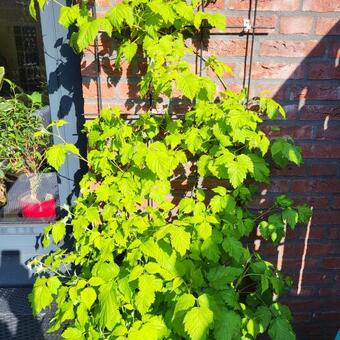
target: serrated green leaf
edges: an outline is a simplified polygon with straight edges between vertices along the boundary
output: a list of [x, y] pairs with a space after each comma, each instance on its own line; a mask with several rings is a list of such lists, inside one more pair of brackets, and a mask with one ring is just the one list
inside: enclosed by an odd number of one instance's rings
[[241, 261], [240, 260], [243, 256], [244, 252], [244, 249], [241, 242], [232, 237], [228, 237], [223, 241], [222, 246], [223, 248], [229, 256], [233, 258], [237, 261]]
[[227, 164], [226, 165], [228, 170], [228, 174], [230, 181], [230, 182], [234, 188], [236, 188], [241, 184], [243, 183], [246, 178], [248, 172], [253, 174], [254, 170], [254, 166], [252, 161], [251, 158], [246, 155], [243, 154], [241, 155], [236, 156], [235, 160]]
[[132, 27], [134, 23], [134, 15], [133, 8], [127, 4], [121, 3], [114, 6], [112, 6], [110, 10], [106, 13], [106, 17], [116, 29], [120, 32], [123, 27], [123, 23], [126, 22], [130, 28], [131, 27]]
[[232, 311], [224, 310], [216, 319], [214, 323], [214, 330], [215, 338], [221, 340], [226, 340], [241, 339], [241, 317], [236, 313]]
[[219, 290], [223, 290], [227, 288], [227, 284], [232, 282], [241, 274], [243, 270], [240, 268], [233, 267], [227, 266], [226, 267], [222, 266], [217, 266], [219, 267], [214, 267], [209, 270], [208, 275], [208, 279], [212, 287]]
[[172, 227], [170, 232], [171, 234], [171, 243], [174, 249], [176, 250], [183, 256], [185, 255], [187, 251], [190, 247], [191, 237], [190, 233], [187, 232], [179, 227]]
[[78, 18], [80, 14], [80, 9], [79, 4], [74, 5], [69, 7], [67, 6], [62, 6], [60, 9], [59, 20], [59, 24], [67, 28], [73, 24]]
[[108, 283], [100, 287], [98, 296], [99, 302], [99, 323], [103, 328], [105, 327], [111, 331], [117, 324], [121, 318], [118, 308], [118, 304], [115, 292], [114, 291], [112, 283]]
[[190, 72], [185, 72], [183, 73], [178, 75], [176, 79], [176, 85], [178, 90], [185, 96], [191, 100], [195, 99], [194, 98], [197, 94], [199, 90], [200, 85], [197, 76], [196, 76]]
[[206, 339], [209, 329], [212, 325], [213, 321], [213, 313], [209, 308], [205, 307], [195, 307], [188, 311], [184, 319], [185, 330], [188, 334], [192, 340], [202, 340]]
[[266, 331], [272, 317], [272, 315], [269, 308], [265, 306], [259, 306], [256, 310], [255, 315], [255, 319], [259, 326], [259, 331], [260, 333], [264, 333]]
[[297, 206], [298, 216], [298, 221], [301, 223], [308, 223], [312, 215], [312, 209], [308, 206], [305, 204], [306, 205], [301, 205]]
[[268, 333], [273, 340], [295, 340], [296, 338], [295, 334], [294, 334], [290, 324], [289, 323], [285, 318], [279, 317], [277, 318], [272, 320], [270, 324]]
[[256, 181], [261, 182], [268, 182], [270, 172], [268, 164], [264, 159], [254, 154], [248, 154], [248, 155], [252, 162], [254, 167], [254, 171], [251, 175]]
[[155, 292], [162, 290], [162, 280], [157, 278], [153, 275], [147, 275], [143, 274], [145, 275], [140, 276], [138, 285], [139, 291], [136, 296], [136, 306], [139, 312], [143, 315], [147, 312], [155, 300]]
[[293, 230], [298, 222], [298, 212], [295, 210], [291, 208], [286, 208], [282, 213], [282, 218]]

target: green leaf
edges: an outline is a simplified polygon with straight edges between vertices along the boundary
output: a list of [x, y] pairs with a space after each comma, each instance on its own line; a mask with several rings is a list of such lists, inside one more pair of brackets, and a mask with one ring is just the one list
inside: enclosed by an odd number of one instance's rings
[[89, 318], [89, 317], [86, 305], [82, 303], [80, 303], [77, 309], [77, 319], [82, 327], [84, 327], [87, 322], [88, 322]]
[[51, 304], [53, 300], [51, 291], [49, 287], [47, 285], [47, 279], [44, 277], [37, 279], [34, 284], [32, 292], [29, 296], [29, 297], [32, 307], [34, 315], [36, 315], [40, 313], [43, 309]]
[[275, 163], [281, 167], [286, 166], [289, 162], [289, 161], [297, 165], [301, 165], [303, 161], [302, 162], [302, 158], [300, 148], [295, 145], [289, 138], [285, 137], [279, 137], [272, 143], [271, 148], [271, 154], [273, 159]]
[[217, 317], [214, 326], [214, 330], [215, 338], [221, 340], [226, 340], [241, 339], [241, 317], [236, 313], [232, 311], [227, 311], [225, 310]]
[[102, 18], [98, 18], [87, 22], [79, 26], [79, 31], [75, 36], [75, 40], [71, 40], [72, 45], [74, 49], [78, 52], [82, 52], [85, 49], [94, 41], [98, 34], [102, 24]]
[[226, 17], [222, 14], [218, 13], [210, 14], [210, 12], [207, 16], [207, 19], [210, 25], [224, 31], [225, 30], [226, 22]]
[[57, 244], [62, 240], [66, 233], [66, 227], [64, 222], [62, 221], [58, 221], [60, 222], [55, 223], [52, 228], [52, 236], [55, 244]]
[[97, 295], [95, 291], [92, 287], [86, 287], [80, 294], [80, 299], [83, 304], [89, 309], [91, 308], [95, 301], [97, 297]]
[[217, 263], [220, 257], [220, 251], [218, 245], [213, 239], [214, 238], [210, 237], [206, 239], [205, 239], [203, 243], [202, 242], [201, 251], [203, 256], [208, 259], [215, 263]]
[[59, 24], [67, 28], [73, 24], [78, 18], [80, 14], [80, 9], [79, 4], [77, 4], [75, 5], [70, 7], [66, 6], [62, 6], [60, 9], [59, 20]]
[[289, 225], [293, 230], [298, 222], [298, 212], [295, 210], [291, 208], [288, 208], [282, 212], [282, 219], [287, 222], [288, 226]]
[[243, 154], [241, 155], [236, 156], [235, 160], [226, 165], [228, 169], [228, 175], [231, 183], [234, 188], [237, 188], [246, 178], [248, 172], [253, 173], [254, 171], [254, 166], [252, 161], [251, 158], [246, 155]]
[[65, 339], [76, 340], [80, 339], [84, 339], [82, 332], [82, 331], [74, 327], [69, 327], [62, 333], [62, 337]]
[[135, 21], [134, 16], [133, 8], [127, 4], [121, 3], [114, 6], [112, 6], [110, 10], [106, 13], [106, 17], [116, 29], [120, 32], [120, 31], [123, 27], [123, 23], [126, 22], [130, 28], [131, 27], [132, 27]]
[[130, 64], [132, 60], [133, 59], [137, 52], [137, 48], [138, 48], [137, 44], [134, 42], [127, 41], [120, 48], [122, 53], [124, 53], [126, 59]]
[[268, 182], [270, 172], [268, 164], [264, 159], [254, 154], [248, 154], [248, 156], [251, 160], [253, 164], [254, 168], [254, 170], [252, 174], [252, 176], [256, 181], [261, 182]]
[[85, 213], [85, 216], [87, 220], [91, 223], [98, 223], [100, 221], [100, 217], [98, 209], [99, 208], [94, 206], [89, 208], [88, 208]]
[[47, 161], [54, 169], [58, 170], [65, 161], [67, 152], [68, 152], [63, 144], [55, 144], [48, 149], [46, 153], [46, 157]]
[[197, 228], [198, 233], [199, 237], [205, 240], [211, 237], [212, 233], [212, 229], [211, 225], [207, 222], [203, 222], [205, 223], [201, 223]]
[[149, 147], [148, 152], [146, 156], [146, 163], [150, 170], [156, 174], [160, 179], [167, 179], [170, 175], [171, 164], [171, 160], [168, 154], [168, 151], [163, 143], [159, 142], [153, 142]]
[[298, 216], [298, 221], [301, 223], [308, 223], [312, 215], [312, 209], [308, 206], [305, 204], [303, 205], [301, 205], [297, 206]]
[[295, 334], [294, 334], [290, 324], [286, 319], [281, 317], [276, 317], [278, 318], [273, 319], [270, 325], [268, 333], [273, 340], [295, 340], [296, 338]]
[[234, 281], [242, 272], [242, 268], [239, 268], [227, 266], [226, 267], [222, 266], [217, 266], [219, 267], [214, 267], [210, 269], [207, 276], [210, 283], [212, 287], [219, 290], [223, 290], [226, 289], [228, 283], [230, 283]]
[[183, 256], [185, 255], [190, 246], [191, 235], [180, 227], [173, 226], [171, 229], [171, 243], [174, 249], [176, 250]]
[[101, 278], [99, 277], [93, 276], [89, 279], [88, 283], [90, 283], [88, 284], [95, 287], [104, 284], [105, 281]]
[[166, 24], [167, 23], [173, 23], [175, 19], [175, 15], [171, 7], [167, 3], [162, 1], [163, 0], [152, 0], [152, 1], [148, 3], [148, 6], [152, 11], [153, 12], [160, 15]]
[[143, 315], [147, 312], [155, 300], [155, 292], [161, 291], [163, 284], [162, 280], [157, 278], [153, 275], [145, 275], [145, 274], [139, 277], [139, 284], [138, 282], [139, 291], [136, 297], [136, 306], [139, 312]]
[[118, 308], [118, 304], [112, 283], [108, 283], [100, 287], [98, 299], [99, 299], [99, 323], [103, 328], [105, 327], [111, 331], [117, 324], [121, 318]]
[[192, 340], [202, 340], [206, 339], [209, 329], [212, 325], [213, 321], [213, 313], [209, 308], [205, 307], [194, 307], [187, 313], [184, 319], [185, 330], [188, 334]]
[[265, 306], [259, 306], [256, 311], [255, 314], [255, 318], [259, 326], [259, 331], [260, 333], [264, 333], [266, 331], [272, 317], [272, 315], [269, 308]]
[[292, 206], [293, 202], [293, 201], [286, 196], [284, 195], [279, 195], [281, 196], [276, 197], [275, 202], [277, 205], [283, 208], [287, 208]]
[[241, 261], [239, 260], [243, 257], [244, 251], [244, 249], [241, 242], [232, 237], [226, 237], [222, 244], [223, 249], [233, 258], [237, 261]]
[[199, 82], [197, 76], [193, 74], [190, 72], [185, 72], [183, 73], [178, 75], [176, 79], [176, 85], [178, 90], [185, 96], [191, 100], [195, 99], [194, 98], [197, 94], [199, 90]]
[[192, 308], [195, 304], [196, 299], [195, 298], [192, 294], [184, 294], [180, 296], [177, 301], [176, 304], [174, 312], [173, 319], [174, 319], [179, 312], [188, 310], [188, 309]]

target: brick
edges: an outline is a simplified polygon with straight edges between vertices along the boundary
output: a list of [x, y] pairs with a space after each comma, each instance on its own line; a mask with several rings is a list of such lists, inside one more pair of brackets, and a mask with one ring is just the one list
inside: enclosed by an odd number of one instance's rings
[[260, 80], [258, 83], [252, 82], [252, 87], [250, 92], [252, 96], [259, 95], [264, 91], [267, 92], [273, 97], [277, 100], [285, 100], [286, 96], [286, 87], [281, 81], [277, 83], [262, 83]]
[[224, 9], [224, 0], [215, 0], [214, 2], [210, 3], [207, 7], [207, 9], [214, 10], [219, 10]]
[[277, 192], [275, 193], [282, 192], [289, 192], [292, 190], [290, 189], [291, 181], [289, 180], [282, 180], [276, 179], [270, 186], [268, 189], [269, 192]]
[[287, 100], [304, 100], [308, 99], [325, 100], [336, 100], [340, 99], [340, 86], [334, 85], [316, 85], [294, 86], [295, 85], [288, 87], [287, 96]]
[[312, 138], [312, 134], [313, 130], [312, 126], [308, 125], [304, 125], [306, 126], [280, 126], [280, 130], [278, 131], [272, 131], [269, 129], [264, 129], [270, 138], [272, 138], [280, 136], [284, 136], [288, 135], [294, 138], [295, 139], [303, 140]]
[[[336, 208], [340, 208], [340, 197], [336, 197], [334, 198], [333, 207]], [[340, 235], [340, 227], [339, 229], [339, 237]]]
[[303, 3], [303, 10], [306, 11], [325, 12], [329, 12], [340, 11], [340, 4], [338, 1], [330, 0], [304, 0]]
[[120, 82], [119, 86], [119, 90], [120, 96], [122, 99], [133, 98], [137, 98], [139, 95], [139, 89], [137, 84], [124, 82]]
[[312, 17], [304, 16], [295, 16], [293, 17], [281, 17], [280, 20], [280, 33], [285, 34], [307, 34], [311, 32], [313, 23], [313, 19]]
[[302, 154], [304, 158], [309, 159], [317, 158], [330, 159], [335, 159], [340, 158], [340, 145], [328, 144], [303, 144], [305, 145], [301, 145], [302, 149]]
[[290, 196], [294, 201], [295, 204], [306, 204], [313, 207], [314, 208], [318, 209], [319, 208], [329, 208], [330, 205], [329, 200], [327, 197], [315, 196], [312, 197], [310, 194], [308, 197], [302, 196], [304, 197], [291, 195]]
[[[256, 27], [260, 27], [262, 28], [257, 28], [256, 31], [257, 32], [263, 33], [268, 32], [268, 33], [274, 30], [276, 25], [276, 17], [274, 16], [257, 16], [256, 21]], [[232, 28], [232, 26], [243, 27], [243, 24], [244, 16], [227, 16], [226, 21], [227, 25], [226, 26], [227, 32], [240, 32], [243, 30], [239, 28]]]
[[331, 257], [323, 259], [323, 266], [328, 269], [340, 269], [340, 257]]
[[290, 165], [282, 169], [280, 168], [274, 168], [272, 171], [272, 175], [275, 176], [305, 176], [306, 174], [306, 167], [303, 165], [299, 167], [297, 166]]
[[291, 191], [294, 192], [340, 192], [340, 179], [338, 180], [309, 180], [305, 179], [303, 180], [292, 180], [291, 187]]
[[332, 120], [340, 119], [340, 107], [336, 105], [304, 105], [304, 106], [301, 110], [300, 115], [300, 119], [305, 120], [324, 120], [327, 116]]
[[308, 78], [311, 79], [340, 79], [340, 67], [336, 67], [333, 62], [329, 62], [327, 63], [312, 63], [308, 64]]
[[316, 34], [321, 35], [340, 35], [340, 31], [339, 18], [335, 17], [319, 17], [318, 19], [317, 17], [316, 28]]
[[204, 44], [206, 51], [204, 51], [204, 55], [217, 54], [215, 55], [224, 56], [244, 56], [246, 51], [246, 42], [243, 38], [243, 40], [234, 39], [232, 40], [211, 40], [208, 42], [204, 42]]
[[329, 53], [331, 58], [338, 58], [336, 59], [340, 58], [340, 42], [338, 41], [337, 41], [332, 44], [332, 48], [330, 49], [330, 53]]
[[[258, 10], [269, 11], [291, 11], [298, 10], [299, 8], [299, 1], [297, 0], [284, 0], [286, 1], [278, 0], [259, 0], [258, 3]], [[249, 8], [249, 0], [230, 0], [229, 3], [229, 9], [236, 10], [248, 10]]]
[[[340, 227], [336, 227], [332, 228], [328, 228], [327, 230], [327, 234], [326, 235], [328, 239], [340, 240]], [[340, 208], [340, 197], [337, 197], [334, 202], [333, 205], [334, 208]]]
[[[328, 288], [321, 288], [319, 291], [319, 295], [322, 296], [339, 296], [340, 294], [340, 288], [330, 288], [326, 287]], [[334, 316], [332, 312], [330, 316], [328, 312], [326, 315], [328, 320], [330, 320], [335, 316], [337, 317], [332, 320], [340, 320], [340, 313], [336, 313]], [[340, 262], [340, 259], [339, 260]]]
[[336, 126], [333, 126], [319, 127], [316, 134], [316, 138], [320, 140], [339, 140], [340, 138], [340, 126], [334, 125]]
[[[91, 81], [83, 80], [83, 97], [85, 98], [89, 98], [96, 99], [98, 96], [97, 85], [96, 81], [90, 80]], [[101, 94], [102, 98], [107, 99], [114, 99], [115, 97], [116, 90], [114, 85], [109, 83], [110, 82], [101, 81]]]
[[[325, 211], [319, 212], [319, 211], [313, 213], [313, 224], [318, 225], [326, 225], [324, 224], [332, 225], [336, 225], [340, 223], [340, 211]], [[339, 247], [338, 250], [339, 252]]]
[[337, 172], [337, 166], [336, 164], [332, 164], [326, 163], [328, 164], [309, 164], [308, 167], [309, 174], [312, 176], [336, 176]]
[[[252, 69], [252, 78], [255, 79], [302, 79], [304, 76], [303, 65], [299, 64], [281, 63], [272, 63], [258, 62], [253, 64]], [[240, 73], [240, 78], [243, 78], [244, 74], [243, 67]]]
[[304, 57], [308, 56], [310, 57], [323, 56], [326, 52], [326, 44], [321, 42], [317, 40], [299, 41], [279, 40], [269, 40], [261, 42], [260, 47], [260, 55], [265, 56], [293, 57]]

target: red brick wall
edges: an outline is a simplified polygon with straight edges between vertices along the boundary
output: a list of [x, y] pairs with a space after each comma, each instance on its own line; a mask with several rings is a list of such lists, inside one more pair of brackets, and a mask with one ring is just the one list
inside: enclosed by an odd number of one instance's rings
[[[274, 182], [253, 205], [264, 207], [275, 193], [283, 192], [288, 193], [299, 202], [307, 202], [314, 207], [314, 215], [310, 228], [300, 227], [294, 233], [288, 232], [284, 245], [278, 250], [283, 253], [279, 262], [284, 272], [292, 276], [296, 282], [287, 300], [293, 311], [298, 339], [333, 339], [340, 324], [340, 102], [340, 2], [336, 0], [259, 0], [257, 26], [268, 27], [257, 31], [268, 35], [256, 36], [255, 41], [251, 92], [256, 95], [263, 90], [270, 90], [273, 96], [287, 108], [288, 120], [282, 123], [281, 133], [291, 134], [302, 147], [305, 163], [301, 168], [291, 167], [284, 171], [275, 170]], [[136, 113], [145, 103], [138, 96], [137, 82], [145, 67], [137, 63], [119, 72], [112, 68], [112, 62], [106, 53], [110, 51], [110, 44], [100, 39], [102, 105], [119, 104], [125, 112]], [[242, 87], [244, 60], [246, 48], [246, 37], [237, 35], [213, 36], [206, 46], [205, 54], [214, 53], [233, 67], [234, 75], [226, 75], [224, 80], [230, 87], [237, 89]], [[94, 60], [93, 49], [89, 49], [83, 59], [85, 114], [89, 118], [98, 114], [97, 70]], [[241, 25], [248, 12], [249, 0], [218, 0], [210, 9], [224, 13], [229, 26]], [[267, 244], [262, 243], [259, 249], [275, 262], [280, 258], [277, 251]], [[114, 1], [97, 0], [99, 12]], [[231, 33], [239, 30], [228, 28], [227, 32]], [[297, 292], [299, 281], [301, 290]]]

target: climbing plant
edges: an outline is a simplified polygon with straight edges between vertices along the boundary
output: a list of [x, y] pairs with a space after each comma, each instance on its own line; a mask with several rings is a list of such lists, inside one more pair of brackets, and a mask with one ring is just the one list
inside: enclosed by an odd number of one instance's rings
[[[151, 90], [155, 98], [173, 98], [176, 93], [187, 99], [190, 109], [182, 116], [174, 118], [169, 111], [161, 115], [146, 112], [133, 122], [128, 122], [121, 117], [119, 109], [104, 109], [99, 118], [85, 124], [89, 149], [86, 159], [88, 171], [81, 181], [81, 194], [65, 218], [46, 227], [43, 242], [46, 247], [52, 242], [61, 246], [69, 229], [70, 244], [32, 260], [31, 265], [40, 276], [36, 280], [30, 298], [35, 315], [55, 303], [56, 307], [50, 331], [63, 330], [62, 336], [66, 339], [250, 339], [267, 332], [272, 339], [294, 339], [290, 310], [278, 301], [291, 285], [291, 281], [247, 245], [246, 238], [257, 227], [264, 239], [279, 243], [288, 227], [293, 229], [299, 224], [308, 222], [312, 211], [305, 205], [296, 205], [286, 196], [278, 196], [266, 211], [258, 213], [247, 208], [260, 183], [269, 183], [271, 166], [285, 167], [289, 162], [299, 166], [302, 162], [300, 150], [289, 137], [280, 137], [269, 141], [262, 124], [265, 119], [285, 118], [285, 112], [279, 104], [267, 97], [253, 99], [250, 106], [246, 100], [246, 92], [237, 93], [227, 90], [218, 94], [213, 79], [192, 73], [192, 66], [185, 57], [196, 52], [186, 40], [196, 37], [203, 24], [205, 29], [225, 27], [225, 18], [219, 14], [211, 14], [199, 9], [199, 1], [163, 0], [125, 0], [110, 8], [103, 18], [92, 18], [85, 2], [61, 9], [60, 24], [68, 27], [75, 24], [79, 30], [71, 36], [71, 45], [79, 53], [91, 44], [98, 34], [104, 32], [115, 40], [115, 64], [118, 69], [123, 59], [130, 63], [135, 58], [147, 58], [147, 70], [139, 84], [140, 96], [145, 96]], [[69, 152], [80, 155], [74, 145], [61, 144], [52, 146], [47, 153], [48, 162], [58, 170]], [[171, 202], [170, 195], [178, 178], [187, 180], [192, 189], [177, 203]], [[230, 68], [212, 56], [205, 61], [205, 66], [220, 76]], [[30, 10], [35, 15], [35, 4], [32, 0]], [[46, 0], [39, 0], [38, 4], [42, 10]]]

